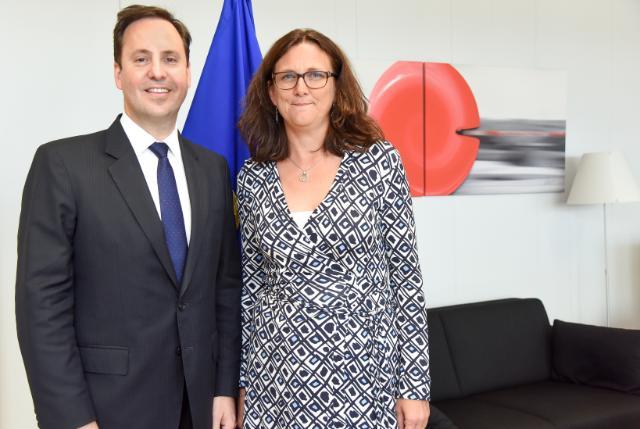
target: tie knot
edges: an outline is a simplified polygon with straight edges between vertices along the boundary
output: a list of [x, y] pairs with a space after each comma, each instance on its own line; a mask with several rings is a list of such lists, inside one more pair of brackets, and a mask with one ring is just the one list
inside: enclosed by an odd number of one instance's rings
[[168, 153], [168, 145], [165, 143], [160, 142], [156, 142], [149, 146], [149, 147], [152, 152], [159, 158], [166, 158]]

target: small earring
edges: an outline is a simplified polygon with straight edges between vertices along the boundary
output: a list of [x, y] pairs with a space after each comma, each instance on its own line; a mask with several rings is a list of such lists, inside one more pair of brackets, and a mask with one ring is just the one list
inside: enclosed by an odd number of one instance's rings
[[278, 110], [276, 107], [275, 112], [275, 123], [278, 124], [279, 122], [279, 117]]

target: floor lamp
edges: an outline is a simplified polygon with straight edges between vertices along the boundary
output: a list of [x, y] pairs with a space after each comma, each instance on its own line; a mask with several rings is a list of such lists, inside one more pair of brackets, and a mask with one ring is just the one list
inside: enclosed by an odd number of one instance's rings
[[601, 204], [603, 208], [605, 280], [606, 322], [608, 327], [610, 323], [609, 316], [610, 312], [609, 303], [609, 287], [607, 225], [607, 204], [615, 203], [640, 201], [640, 191], [626, 161], [620, 152], [598, 152], [584, 154], [581, 159], [567, 200], [567, 204]]

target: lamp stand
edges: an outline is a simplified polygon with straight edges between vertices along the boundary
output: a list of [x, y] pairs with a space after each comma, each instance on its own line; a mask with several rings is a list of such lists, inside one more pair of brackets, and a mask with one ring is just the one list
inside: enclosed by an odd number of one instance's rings
[[603, 202], [603, 212], [604, 234], [604, 250], [605, 268], [604, 272], [605, 276], [605, 302], [606, 326], [609, 327], [610, 325], [610, 309], [609, 305], [610, 301], [609, 280], [608, 259], [608, 251], [607, 228], [607, 204]]

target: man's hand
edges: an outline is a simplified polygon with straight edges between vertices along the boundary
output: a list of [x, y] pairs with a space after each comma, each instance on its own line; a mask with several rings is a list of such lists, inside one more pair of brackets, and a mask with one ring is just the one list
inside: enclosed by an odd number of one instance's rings
[[235, 398], [224, 396], [216, 396], [213, 401], [213, 429], [236, 429]]
[[398, 429], [424, 429], [428, 423], [430, 412], [429, 403], [428, 401], [420, 400], [398, 399], [396, 403], [396, 412], [398, 423]]
[[96, 421], [94, 421], [90, 423], [79, 428], [77, 429], [99, 429], [99, 427]]
[[246, 389], [244, 388], [240, 388], [239, 392], [239, 396], [237, 405], [236, 422], [236, 427], [238, 428], [242, 428], [244, 416], [244, 405], [246, 394]]

